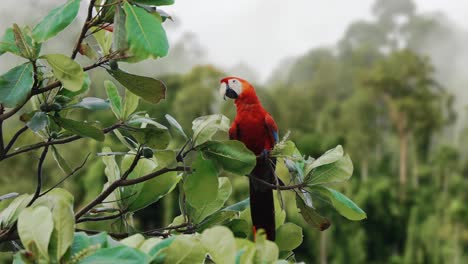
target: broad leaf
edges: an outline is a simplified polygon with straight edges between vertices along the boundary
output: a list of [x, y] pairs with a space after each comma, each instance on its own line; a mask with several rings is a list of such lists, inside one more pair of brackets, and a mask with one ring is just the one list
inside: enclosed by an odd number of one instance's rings
[[28, 59], [31, 59], [35, 57], [35, 55], [32, 49], [31, 44], [32, 42], [29, 38], [29, 42], [26, 38], [22, 31], [17, 24], [13, 24], [13, 31], [15, 39], [16, 45], [19, 49], [21, 56]]
[[56, 35], [70, 24], [75, 18], [77, 16], [80, 5], [80, 0], [69, 0], [68, 2], [54, 9], [35, 26], [32, 33], [34, 39], [38, 42], [43, 42]]
[[[110, 184], [120, 179], [120, 169], [115, 159], [115, 156], [111, 155], [112, 156], [104, 156], [103, 155], [102, 160], [105, 165], [106, 166], [104, 171], [107, 178], [107, 183]], [[117, 188], [113, 193], [113, 198], [109, 199], [117, 202], [113, 202], [119, 204], [121, 201], [121, 188]], [[108, 147], [104, 147], [101, 152], [112, 152], [112, 150]]]
[[64, 118], [57, 117], [53, 120], [61, 127], [73, 133], [82, 137], [88, 137], [94, 139], [98, 141], [103, 141], [104, 139], [104, 133], [99, 129], [86, 123], [73, 120]]
[[353, 165], [349, 155], [346, 154], [344, 157], [335, 162], [317, 167], [308, 175], [306, 181], [309, 186], [316, 185], [332, 183], [337, 183], [348, 180], [352, 176], [353, 170]]
[[307, 205], [306, 204], [302, 198], [298, 195], [296, 195], [296, 203], [297, 207], [299, 210], [299, 212], [307, 223], [321, 231], [328, 229], [331, 224], [329, 220], [326, 218], [317, 213], [315, 209]]
[[201, 243], [209, 253], [212, 259], [216, 263], [224, 263], [228, 264], [230, 263], [234, 264], [236, 257], [236, 244], [235, 239], [232, 233], [228, 228], [222, 226], [218, 226], [205, 230], [201, 235]]
[[126, 88], [146, 101], [152, 103], [156, 104], [161, 100], [165, 98], [166, 86], [162, 81], [152, 78], [148, 77], [135, 75], [125, 72], [121, 70], [108, 70], [109, 73], [121, 84]]
[[130, 91], [131, 90], [126, 89], [125, 92], [125, 98], [123, 112], [123, 117], [124, 119], [128, 119], [130, 116], [130, 115], [134, 113], [138, 106], [139, 102], [139, 97]]
[[344, 156], [344, 152], [342, 147], [343, 146], [339, 145], [338, 146], [334, 148], [329, 150], [317, 159], [312, 162], [306, 166], [305, 170], [304, 175], [308, 175], [313, 169], [318, 167], [321, 166], [333, 163], [339, 160]]
[[115, 11], [113, 25], [114, 23], [113, 40], [113, 50], [118, 51], [125, 51], [128, 49], [128, 45], [126, 28], [125, 24], [126, 20], [126, 15], [122, 8], [120, 4], [116, 4], [114, 9]]
[[49, 120], [46, 113], [42, 112], [35, 112], [33, 116], [26, 124], [32, 131], [37, 132], [44, 129], [49, 124]]
[[[144, 183], [139, 183], [141, 184], [132, 185], [121, 188], [121, 195], [123, 199], [121, 203], [123, 207], [127, 207], [133, 203], [139, 196], [140, 192], [144, 185]], [[128, 179], [135, 179], [150, 173], [156, 168], [156, 164], [153, 160], [149, 159], [141, 159], [137, 164], [133, 171], [129, 174]], [[121, 171], [123, 172], [127, 171], [130, 167], [136, 155], [125, 155], [122, 160], [121, 167]]]
[[71, 173], [72, 171], [72, 170], [65, 158], [60, 154], [57, 148], [53, 145], [51, 146], [54, 159], [62, 171], [67, 175]]
[[88, 256], [82, 259], [79, 263], [82, 264], [88, 264], [105, 263], [112, 264], [110, 263], [129, 264], [134, 264], [149, 263], [149, 256], [137, 249], [125, 246], [121, 245], [123, 246], [119, 246], [111, 248], [105, 248], [97, 250], [95, 253]]
[[126, 26], [127, 37], [130, 47], [131, 52], [138, 58], [145, 58], [150, 57], [154, 58], [166, 56], [168, 52], [169, 46], [165, 31], [162, 25], [162, 21], [138, 6], [134, 6], [127, 2], [125, 2], [123, 6], [126, 16], [125, 26]]
[[7, 229], [13, 225], [16, 221], [21, 211], [25, 208], [32, 198], [32, 195], [24, 194], [22, 194], [14, 199], [8, 206], [7, 208], [0, 212], [0, 229], [2, 230]]
[[29, 63], [25, 63], [14, 68], [10, 70], [1, 76], [0, 77], [0, 103], [4, 104], [5, 107], [13, 108], [22, 103], [26, 100], [28, 94], [32, 88], [34, 80], [33, 77], [33, 66]]
[[1, 55], [6, 52], [10, 52], [17, 55], [21, 56], [21, 54], [19, 48], [17, 47], [15, 38], [14, 33], [12, 28], [7, 28], [0, 42], [0, 55]]
[[50, 257], [58, 262], [71, 246], [73, 241], [75, 226], [75, 220], [73, 210], [73, 203], [67, 203], [64, 199], [55, 204], [52, 211], [53, 216], [54, 228], [51, 236], [49, 248], [49, 253]]
[[66, 56], [62, 54], [47, 54], [40, 57], [46, 59], [49, 64], [52, 68], [53, 73], [55, 77], [59, 80], [66, 89], [73, 91], [79, 91], [82, 87], [84, 80], [84, 73], [82, 67], [78, 63]]
[[90, 30], [91, 32], [95, 32], [93, 35], [97, 42], [101, 48], [101, 50], [104, 55], [108, 55], [110, 53], [112, 42], [112, 33], [107, 31], [108, 30], [101, 30], [100, 31], [98, 27], [91, 27]]
[[119, 241], [120, 243], [129, 247], [135, 248], [139, 248], [144, 242], [145, 241], [145, 237], [141, 234], [138, 233], [133, 235]]
[[255, 241], [256, 252], [255, 255], [255, 259], [254, 263], [271, 263], [277, 260], [279, 255], [279, 250], [277, 245], [273, 242], [266, 239], [265, 231], [261, 230], [260, 229], [257, 233]]
[[193, 162], [192, 167], [194, 171], [188, 175], [184, 183], [184, 189], [187, 200], [188, 203], [196, 209], [200, 209], [206, 204], [212, 202], [217, 199], [218, 189], [218, 176], [219, 172], [217, 167], [214, 161], [203, 159], [202, 155], [198, 153], [196, 160]]
[[178, 133], [180, 134], [186, 139], [188, 138], [182, 127], [177, 121], [175, 118], [168, 114], [165, 115], [166, 120], [170, 123], [171, 126], [175, 128]]
[[105, 89], [110, 102], [111, 108], [117, 118], [120, 119], [122, 116], [122, 99], [119, 94], [118, 91], [117, 86], [116, 88], [115, 84], [108, 80], [105, 80], [104, 83]]
[[352, 201], [347, 197], [339, 192], [330, 188], [325, 187], [321, 186], [314, 186], [309, 189], [314, 193], [319, 195], [323, 198], [331, 202], [331, 203], [340, 214], [350, 220], [356, 221], [364, 219], [367, 217], [365, 212], [360, 208]]
[[151, 148], [156, 149], [166, 149], [171, 139], [170, 133], [166, 127], [162, 126], [156, 126], [151, 123], [148, 124], [152, 124], [145, 128], [141, 128], [127, 127], [125, 128], [137, 139], [138, 143], [143, 144]]
[[32, 208], [30, 207], [23, 210], [20, 214], [18, 218], [18, 233], [22, 243], [25, 247], [25, 248], [34, 253], [48, 259], [48, 247], [50, 239], [53, 229], [53, 223], [52, 214], [48, 207], [42, 206], [38, 206]]
[[72, 98], [78, 95], [86, 93], [89, 89], [91, 82], [89, 75], [86, 71], [84, 74], [84, 78], [83, 83], [80, 89], [76, 91], [72, 91], [67, 89], [61, 89], [58, 94], [61, 95], [71, 98]]
[[92, 97], [85, 97], [79, 102], [75, 104], [69, 106], [69, 108], [82, 108], [87, 109], [92, 111], [101, 110], [105, 110], [109, 108], [109, 104], [107, 101], [100, 98]]
[[217, 114], [212, 115], [204, 116], [195, 119], [192, 123], [193, 136], [194, 146], [200, 145], [213, 138], [217, 132], [221, 131], [226, 132], [229, 130], [229, 119], [223, 115]]
[[204, 263], [206, 251], [197, 238], [193, 236], [183, 235], [175, 237], [174, 241], [167, 247], [161, 250], [159, 254], [164, 256], [164, 263], [177, 263], [181, 264]]
[[203, 144], [200, 148], [205, 158], [213, 160], [218, 164], [225, 170], [239, 175], [244, 175], [248, 174], [252, 171], [255, 166], [256, 162], [256, 156], [251, 151], [246, 148], [244, 144], [239, 141], [233, 140], [221, 142], [217, 141], [209, 141]]
[[195, 223], [199, 223], [207, 217], [211, 215], [220, 209], [224, 204], [231, 194], [232, 190], [231, 184], [228, 178], [224, 177], [220, 177], [218, 180], [218, 194], [216, 200], [213, 201], [204, 205], [202, 208], [196, 209], [188, 205], [188, 210], [194, 222]]
[[280, 251], [291, 251], [296, 248], [302, 243], [303, 239], [302, 228], [295, 224], [291, 223], [285, 223], [279, 227], [276, 233], [276, 237], [275, 241]]

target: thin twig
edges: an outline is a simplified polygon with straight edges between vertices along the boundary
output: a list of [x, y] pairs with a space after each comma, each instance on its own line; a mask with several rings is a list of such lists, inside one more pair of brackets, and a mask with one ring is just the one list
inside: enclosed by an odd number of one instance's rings
[[[37, 143], [37, 144], [27, 146], [23, 148], [9, 154], [7, 154], [3, 157], [0, 160], [3, 160], [17, 155], [26, 152], [47, 146], [54, 145], [63, 144], [75, 141], [82, 138], [82, 137], [78, 135], [74, 135], [66, 138], [50, 141]], [[102, 132], [105, 134], [115, 129], [119, 128], [122, 124], [123, 123], [119, 122], [109, 127], [102, 129]]]
[[84, 23], [80, 34], [77, 42], [72, 52], [71, 59], [75, 59], [79, 50], [81, 44], [85, 37], [86, 32], [88, 31], [91, 26], [92, 15], [95, 2], [97, 1], [95, 0], [91, 0], [89, 6], [88, 5], [88, 10], [87, 17]]
[[127, 212], [127, 210], [123, 210], [125, 211], [122, 211], [117, 214], [110, 215], [106, 216], [92, 217], [84, 217], [80, 219], [77, 220], [76, 223], [86, 222], [93, 221], [102, 221], [114, 219], [120, 217]]
[[85, 158], [85, 159], [82, 163], [71, 172], [54, 185], [51, 187], [46, 191], [40, 194], [39, 197], [40, 197], [47, 194], [49, 192], [54, 189], [61, 184], [70, 177], [72, 176], [79, 170], [84, 166], [87, 161], [90, 154], [88, 154]]
[[90, 202], [84, 207], [78, 211], [75, 215], [75, 219], [79, 220], [78, 219], [84, 215], [89, 211], [95, 206], [99, 204], [107, 198], [113, 191], [119, 187], [137, 184], [154, 178], [164, 174], [168, 172], [175, 171], [183, 171], [188, 168], [179, 166], [174, 168], [164, 168], [144, 176], [134, 179], [120, 179], [111, 183], [107, 188], [92, 201]]
[[[46, 145], [39, 159], [38, 167], [37, 172], [37, 183], [35, 192], [32, 198], [28, 204], [27, 207], [31, 206], [37, 198], [39, 198], [42, 186], [42, 177], [43, 175], [42, 170], [43, 164], [45, 160], [47, 153], [48, 153], [49, 145]], [[47, 142], [50, 142], [51, 138], [49, 138]]]
[[272, 189], [287, 190], [301, 189], [307, 186], [307, 184], [306, 183], [302, 183], [294, 185], [283, 186], [272, 184], [268, 182], [258, 178], [249, 175], [245, 175], [248, 177], [257, 181], [265, 186], [272, 188]]
[[[117, 233], [107, 232], [108, 235], [117, 239], [122, 239], [127, 237], [130, 235], [127, 233]], [[82, 232], [84, 232], [88, 234], [96, 234], [104, 232], [105, 231], [95, 230], [91, 230], [79, 228], [75, 228], [75, 231]]]
[[5, 148], [5, 149], [4, 153], [6, 154], [12, 148], [14, 144], [21, 134], [25, 132], [28, 128], [27, 125], [26, 125], [21, 128], [21, 129], [17, 131], [8, 144]]

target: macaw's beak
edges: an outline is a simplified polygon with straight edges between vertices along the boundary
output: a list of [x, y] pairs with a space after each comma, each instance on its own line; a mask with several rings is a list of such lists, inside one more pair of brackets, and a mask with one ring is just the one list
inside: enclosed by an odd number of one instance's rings
[[227, 87], [224, 98], [225, 99], [226, 95], [228, 98], [235, 99], [239, 97], [239, 96], [236, 92], [227, 85]]

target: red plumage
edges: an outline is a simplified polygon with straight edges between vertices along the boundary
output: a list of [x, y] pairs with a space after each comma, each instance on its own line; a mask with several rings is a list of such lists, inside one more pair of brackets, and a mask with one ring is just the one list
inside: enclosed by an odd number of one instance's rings
[[229, 81], [234, 79], [241, 83], [241, 90], [235, 101], [237, 112], [236, 116], [229, 131], [230, 138], [238, 140], [244, 143], [246, 147], [257, 155], [257, 164], [250, 176], [250, 200], [252, 221], [254, 226], [254, 230], [262, 229], [266, 230], [267, 238], [271, 240], [275, 240], [275, 221], [274, 212], [273, 193], [271, 188], [252, 178], [254, 177], [270, 183], [274, 183], [274, 170], [277, 161], [266, 156], [272, 149], [278, 139], [277, 125], [271, 116], [263, 107], [260, 102], [252, 85], [243, 79], [233, 77], [221, 79], [221, 83], [225, 83], [229, 88]]

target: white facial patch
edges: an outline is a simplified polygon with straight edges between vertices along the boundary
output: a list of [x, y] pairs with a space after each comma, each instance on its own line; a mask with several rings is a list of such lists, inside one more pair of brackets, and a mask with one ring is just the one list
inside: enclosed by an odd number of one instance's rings
[[230, 79], [229, 81], [228, 79], [229, 86], [231, 89], [235, 91], [237, 95], [240, 95], [242, 91], [242, 85], [240, 81], [236, 79]]
[[226, 83], [222, 82], [219, 89], [219, 92], [222, 97], [225, 96], [226, 91], [227, 87], [226, 88]]

